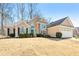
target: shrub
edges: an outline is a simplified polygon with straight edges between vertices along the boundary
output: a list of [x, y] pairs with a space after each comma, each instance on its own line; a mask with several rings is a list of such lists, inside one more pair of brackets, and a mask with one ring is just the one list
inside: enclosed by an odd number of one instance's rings
[[43, 37], [47, 38], [51, 38], [51, 36], [50, 35], [46, 35]]
[[57, 38], [61, 38], [62, 37], [62, 33], [61, 32], [57, 32], [56, 35]]
[[30, 37], [34, 37], [34, 34], [32, 33], [29, 34]]
[[11, 33], [13, 34], [9, 34], [10, 37], [15, 37], [15, 34]]
[[44, 37], [44, 35], [42, 34], [37, 34], [37, 37]]
[[25, 38], [34, 37], [34, 35], [32, 34], [19, 34], [20, 39], [21, 38]]
[[32, 36], [30, 34], [26, 34], [26, 38], [28, 38]]
[[20, 39], [21, 38], [25, 38], [27, 36], [24, 34], [19, 34]]

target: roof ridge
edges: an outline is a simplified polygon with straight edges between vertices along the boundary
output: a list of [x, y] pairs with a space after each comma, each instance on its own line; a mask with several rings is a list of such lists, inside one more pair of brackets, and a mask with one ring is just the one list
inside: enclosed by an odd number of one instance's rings
[[69, 17], [65, 17], [63, 18], [62, 18], [58, 20], [54, 21], [54, 22], [62, 20], [64, 20]]
[[63, 18], [62, 18], [56, 21], [50, 23], [48, 26], [49, 27], [61, 24], [65, 19], [70, 18], [68, 16]]

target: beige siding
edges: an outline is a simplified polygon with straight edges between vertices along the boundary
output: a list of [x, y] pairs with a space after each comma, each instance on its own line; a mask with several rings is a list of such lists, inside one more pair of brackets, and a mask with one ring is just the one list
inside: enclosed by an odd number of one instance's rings
[[71, 21], [71, 20], [66, 19], [66, 21], [65, 19], [63, 23], [62, 21], [62, 25], [71, 26], [73, 26], [72, 22]]
[[60, 31], [73, 31], [74, 28], [73, 27], [69, 27], [60, 25], [59, 30]]
[[48, 35], [53, 36], [51, 37], [56, 37], [56, 32], [59, 32], [59, 27], [61, 26], [56, 26], [48, 28]]
[[59, 25], [57, 26], [56, 26], [48, 28], [48, 34], [53, 37], [56, 37], [56, 32], [61, 32], [63, 35], [62, 31], [72, 32], [70, 33], [72, 33], [72, 37], [73, 35], [73, 29], [74, 28], [65, 26]]

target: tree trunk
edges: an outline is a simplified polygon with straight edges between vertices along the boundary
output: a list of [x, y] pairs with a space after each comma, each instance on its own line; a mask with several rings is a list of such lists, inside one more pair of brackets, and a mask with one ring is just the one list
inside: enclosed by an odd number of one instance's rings
[[[1, 15], [1, 34], [4, 35], [4, 31], [3, 22], [4, 16], [3, 18], [3, 13]], [[2, 11], [3, 12], [3, 8]]]
[[4, 18], [3, 13], [3, 4], [1, 4], [1, 34], [4, 35], [4, 33], [3, 22]]

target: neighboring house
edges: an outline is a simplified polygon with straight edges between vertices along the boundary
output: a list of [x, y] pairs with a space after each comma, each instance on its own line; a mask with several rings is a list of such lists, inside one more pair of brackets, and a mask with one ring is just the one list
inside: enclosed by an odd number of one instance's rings
[[79, 27], [75, 27], [73, 33], [74, 36], [79, 36]]
[[48, 35], [53, 36], [51, 37], [56, 37], [56, 33], [59, 32], [63, 33], [62, 34], [62, 38], [74, 37], [73, 36], [73, 31], [74, 27], [69, 17], [64, 17], [66, 18], [63, 18], [54, 22], [51, 23], [47, 26], [48, 30]]

